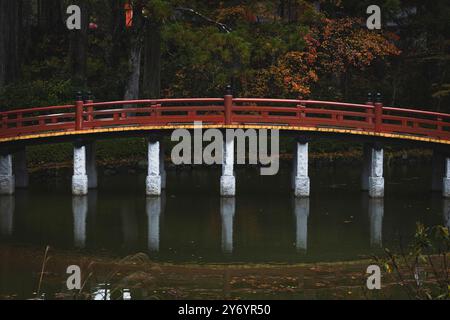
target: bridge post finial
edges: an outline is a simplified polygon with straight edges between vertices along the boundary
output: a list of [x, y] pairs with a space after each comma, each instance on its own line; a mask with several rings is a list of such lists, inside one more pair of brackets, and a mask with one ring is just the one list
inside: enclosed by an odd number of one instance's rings
[[78, 91], [76, 92], [75, 101], [83, 101], [83, 95], [81, 91]]
[[367, 104], [372, 104], [373, 102], [373, 97], [372, 93], [369, 92], [367, 95]]
[[376, 95], [376, 102], [378, 103], [382, 103], [382, 94], [378, 92]]
[[230, 95], [234, 94], [232, 92], [232, 87], [230, 84], [226, 86], [226, 95]]
[[377, 132], [381, 132], [382, 130], [382, 126], [383, 108], [382, 97], [381, 93], [377, 93], [376, 96], [376, 101], [374, 105], [375, 111], [375, 131]]
[[83, 124], [83, 113], [84, 103], [83, 99], [82, 94], [81, 92], [77, 92], [75, 106], [75, 112], [76, 116], [75, 117], [75, 130], [82, 130]]
[[224, 121], [226, 125], [230, 125], [232, 122], [232, 110], [233, 102], [232, 89], [231, 85], [228, 85], [226, 88], [226, 94], [224, 98], [224, 115], [225, 117]]
[[[85, 94], [84, 100], [86, 104], [91, 104], [94, 102], [94, 98], [91, 91], [89, 89]], [[87, 119], [89, 121], [93, 121], [94, 119], [93, 113], [94, 109], [92, 106], [88, 106], [87, 109], [87, 114], [88, 112]]]
[[84, 101], [88, 102], [93, 101], [93, 96], [91, 91], [89, 90], [87, 91], [86, 91], [84, 96], [83, 99]]

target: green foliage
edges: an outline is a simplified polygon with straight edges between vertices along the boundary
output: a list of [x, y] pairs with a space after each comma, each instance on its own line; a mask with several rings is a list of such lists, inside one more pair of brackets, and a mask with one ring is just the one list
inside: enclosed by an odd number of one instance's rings
[[72, 161], [73, 147], [71, 144], [65, 143], [66, 144], [46, 145], [41, 145], [31, 146], [27, 148], [27, 156], [28, 160], [32, 166], [37, 166], [43, 164], [47, 164], [62, 163]]
[[0, 90], [0, 106], [3, 108], [14, 109], [28, 107], [45, 106], [58, 105], [73, 102], [74, 93], [71, 80], [62, 80], [58, 79], [42, 80], [37, 79], [29, 82], [23, 82], [8, 86]]
[[385, 250], [386, 256], [382, 258], [376, 258], [377, 263], [381, 263], [388, 274], [394, 277], [408, 296], [413, 299], [450, 299], [450, 271], [448, 267], [448, 261], [450, 249], [450, 241], [449, 228], [444, 226], [438, 225], [431, 228], [426, 227], [421, 223], [417, 223], [416, 231], [412, 242], [406, 251], [400, 247], [400, 253], [397, 254], [386, 248]]
[[227, 34], [217, 32], [216, 27], [209, 27], [189, 30], [182, 24], [176, 23], [167, 27], [164, 32], [167, 59], [163, 59], [163, 69], [169, 71], [163, 74], [163, 87], [169, 88], [169, 96], [222, 95], [225, 86], [232, 77], [239, 74], [249, 66], [251, 51], [249, 44], [239, 32]]
[[[96, 143], [96, 158], [100, 163], [111, 162], [119, 162], [124, 159], [130, 160], [131, 159], [138, 161], [146, 158], [146, 140], [142, 138], [129, 138], [127, 139], [101, 140]], [[30, 146], [27, 151], [28, 160], [32, 166], [37, 166], [41, 164], [51, 164], [51, 165], [67, 163], [72, 161], [73, 157], [73, 145], [69, 143], [60, 143], [62, 144], [50, 145], [42, 145]]]

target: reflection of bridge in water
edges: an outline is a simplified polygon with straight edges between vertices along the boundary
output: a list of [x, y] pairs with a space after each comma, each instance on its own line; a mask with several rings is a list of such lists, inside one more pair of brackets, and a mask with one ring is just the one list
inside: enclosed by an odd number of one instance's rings
[[[26, 146], [42, 143], [74, 142], [74, 172], [72, 180], [72, 191], [74, 195], [87, 195], [88, 189], [97, 188], [97, 173], [95, 159], [95, 141], [104, 138], [127, 136], [148, 136], [148, 174], [146, 182], [146, 191], [149, 196], [158, 196], [165, 187], [165, 173], [161, 141], [163, 136], [170, 134], [175, 128], [194, 129], [194, 121], [202, 121], [204, 129], [276, 129], [285, 135], [296, 138], [293, 166], [292, 187], [296, 197], [308, 197], [310, 193], [310, 181], [308, 171], [308, 143], [311, 139], [325, 137], [337, 137], [365, 143], [364, 152], [364, 169], [362, 173], [362, 189], [367, 191], [372, 198], [384, 197], [383, 154], [383, 144], [390, 142], [414, 145], [434, 150], [433, 167], [433, 189], [442, 191], [444, 197], [450, 197], [450, 156], [448, 152], [450, 143], [450, 115], [436, 112], [384, 107], [379, 96], [375, 102], [369, 100], [366, 104], [356, 104], [306, 100], [234, 98], [231, 93], [222, 98], [168, 99], [107, 102], [95, 103], [91, 100], [83, 101], [80, 96], [74, 105], [45, 107], [0, 112], [1, 121], [0, 138], [0, 194], [13, 194], [16, 187], [26, 187], [28, 183], [26, 163]], [[222, 176], [220, 180], [222, 196], [233, 196], [237, 193], [234, 171], [234, 141], [224, 141]]]
[[[96, 198], [92, 195], [80, 197], [75, 195], [72, 199], [73, 223], [73, 246], [79, 248], [85, 248], [90, 224], [95, 224]], [[147, 235], [147, 248], [151, 253], [160, 251], [161, 231], [161, 222], [164, 214], [165, 200], [165, 194], [161, 197], [147, 197], [146, 202], [146, 218], [147, 224], [145, 228]], [[308, 219], [310, 215], [310, 198], [294, 198], [292, 202], [292, 212], [295, 223], [295, 248], [300, 253], [305, 253], [308, 249]], [[221, 245], [223, 254], [231, 254], [234, 250], [234, 237], [236, 209], [236, 198], [222, 198], [220, 202], [221, 230]], [[383, 235], [384, 199], [369, 199], [367, 210], [369, 225], [370, 247], [381, 247]], [[0, 237], [5, 238], [13, 237], [14, 231], [15, 196], [1, 196], [0, 201]], [[130, 248], [135, 247], [138, 233], [138, 222], [131, 215], [122, 215], [122, 227], [124, 245]], [[444, 225], [450, 228], [450, 200], [442, 199], [442, 208]]]

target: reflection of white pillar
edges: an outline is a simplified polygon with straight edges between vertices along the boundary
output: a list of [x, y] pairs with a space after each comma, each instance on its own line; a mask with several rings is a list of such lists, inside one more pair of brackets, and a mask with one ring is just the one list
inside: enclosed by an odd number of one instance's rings
[[97, 175], [96, 154], [96, 147], [95, 142], [91, 142], [86, 145], [86, 160], [88, 181], [88, 185], [89, 189], [96, 189], [98, 184], [97, 181]]
[[310, 202], [309, 198], [294, 198], [295, 205], [294, 212], [295, 212], [296, 224], [296, 246], [297, 250], [307, 250], [307, 246], [308, 224], [308, 220], [310, 208]]
[[88, 194], [88, 178], [86, 170], [86, 149], [84, 145], [74, 145], [74, 157], [73, 161], [74, 169], [74, 173], [72, 179], [72, 194], [76, 196], [82, 196]]
[[442, 186], [443, 184], [443, 191], [442, 189], [443, 195], [443, 197], [448, 198], [450, 198], [450, 157], [446, 157], [445, 160], [445, 169], [443, 181]]
[[369, 208], [370, 230], [370, 236], [371, 246], [382, 246], [382, 231], [384, 211], [384, 198], [379, 198], [373, 199], [372, 197], [369, 201]]
[[5, 196], [1, 196], [0, 199], [0, 235], [6, 237], [12, 236], [14, 224], [14, 216], [15, 202], [15, 198], [10, 195]]
[[380, 198], [384, 197], [384, 188], [383, 165], [383, 149], [375, 147], [376, 148], [372, 148], [371, 155], [371, 161], [369, 183], [369, 196], [373, 198]]
[[146, 209], [148, 221], [148, 249], [155, 252], [159, 251], [160, 245], [160, 218], [162, 210], [162, 201], [161, 197], [148, 197], [146, 201]]
[[221, 198], [221, 207], [220, 209], [222, 221], [222, 249], [224, 253], [233, 253], [233, 223], [235, 212], [235, 198]]
[[222, 174], [220, 182], [220, 188], [221, 196], [227, 197], [231, 197], [235, 196], [236, 192], [236, 180], [234, 174], [234, 136], [229, 139], [225, 138], [223, 153]]
[[445, 167], [445, 161], [443, 154], [438, 152], [439, 151], [434, 150], [433, 152], [432, 161], [432, 191], [442, 191], [442, 185], [443, 187], [442, 178], [444, 177]]
[[296, 154], [294, 158], [296, 162], [294, 163], [295, 171], [294, 169], [295, 175], [295, 197], [309, 197], [310, 193], [310, 179], [308, 173], [308, 143], [306, 142], [298, 141], [296, 144]]
[[88, 196], [74, 196], [72, 199], [72, 206], [74, 225], [74, 243], [75, 247], [80, 248], [84, 248], [86, 244], [86, 230], [88, 207]]
[[0, 154], [0, 194], [3, 195], [10, 195], [14, 194], [15, 188], [15, 178], [13, 174], [12, 163], [12, 156], [9, 154]]
[[450, 199], [444, 199], [443, 202], [443, 215], [444, 225], [448, 228], [450, 229]]
[[150, 139], [148, 143], [148, 175], [146, 181], [146, 194], [149, 196], [161, 196], [161, 186], [160, 163], [160, 142]]
[[14, 166], [15, 186], [17, 188], [27, 188], [29, 184], [29, 179], [27, 167], [26, 153], [26, 149], [22, 147], [19, 151], [14, 154], [14, 163], [13, 168]]

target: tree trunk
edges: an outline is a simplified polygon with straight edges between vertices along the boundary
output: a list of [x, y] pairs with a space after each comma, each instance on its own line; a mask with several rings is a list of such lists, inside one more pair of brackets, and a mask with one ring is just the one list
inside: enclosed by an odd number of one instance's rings
[[152, 25], [148, 28], [147, 32], [144, 45], [144, 63], [143, 86], [143, 91], [145, 98], [157, 99], [160, 98], [161, 84], [161, 35], [159, 27], [154, 25]]
[[19, 50], [20, 39], [19, 39], [21, 20], [20, 22], [21, 14], [21, 10], [22, 0], [0, 0], [0, 87], [2, 87], [17, 80], [20, 71]]
[[62, 6], [63, 2], [60, 0], [38, 0], [38, 22], [39, 28], [42, 34], [54, 33], [62, 30], [63, 24], [62, 10]]
[[109, 0], [109, 5], [111, 13], [112, 12], [109, 29], [112, 36], [112, 45], [108, 57], [108, 64], [110, 68], [115, 68], [121, 56], [121, 52], [123, 51], [124, 45], [125, 18], [125, 10], [124, 12], [125, 0]]
[[72, 78], [76, 87], [85, 87], [87, 82], [86, 75], [87, 48], [88, 42], [88, 36], [89, 14], [87, 0], [77, 0], [74, 4], [78, 5], [81, 10], [81, 30], [70, 30], [70, 57], [69, 61], [70, 65], [70, 69], [72, 73]]
[[142, 33], [144, 25], [144, 21], [141, 8], [135, 6], [134, 11], [132, 33], [130, 48], [129, 59], [129, 76], [126, 87], [125, 91], [124, 100], [133, 100], [139, 98], [140, 88], [141, 60], [141, 56], [143, 44]]
[[30, 51], [33, 47], [33, 35], [32, 31], [34, 26], [33, 25], [33, 21], [34, 17], [33, 12], [33, 1], [22, 1], [22, 10], [21, 12], [22, 16], [20, 30], [21, 39], [20, 40], [20, 44], [21, 52], [19, 60], [21, 64], [31, 58], [30, 56], [32, 52]]
[[140, 77], [140, 73], [142, 44], [140, 42], [136, 42], [131, 49], [129, 59], [130, 73], [125, 92], [124, 100], [134, 100], [139, 98], [139, 93], [140, 85], [139, 87]]

